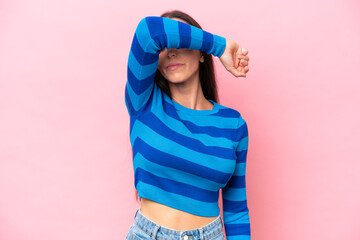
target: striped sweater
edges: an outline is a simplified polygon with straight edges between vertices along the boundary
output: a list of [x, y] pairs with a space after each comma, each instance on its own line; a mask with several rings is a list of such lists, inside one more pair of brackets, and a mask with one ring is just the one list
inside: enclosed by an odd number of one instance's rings
[[212, 110], [197, 110], [186, 107], [171, 99], [154, 81], [158, 63], [160, 51], [164, 48], [185, 48], [203, 51], [219, 58], [223, 53], [226, 46], [226, 39], [222, 37], [205, 31], [188, 24], [172, 19], [154, 16], [142, 18], [137, 27], [133, 39], [128, 59], [127, 78], [125, 90], [125, 102], [130, 118], [130, 140], [133, 151], [133, 161], [135, 186], [138, 191], [140, 199], [143, 197], [176, 209], [200, 216], [214, 217], [219, 215], [219, 189], [222, 189], [223, 211], [223, 218], [227, 240], [250, 240], [250, 226], [247, 202], [245, 177], [248, 142], [247, 124], [237, 110], [221, 105], [209, 99], [213, 106]]

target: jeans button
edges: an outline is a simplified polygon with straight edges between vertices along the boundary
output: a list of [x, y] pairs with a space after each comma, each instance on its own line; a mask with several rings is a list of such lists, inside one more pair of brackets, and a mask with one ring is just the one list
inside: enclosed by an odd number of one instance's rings
[[188, 240], [188, 236], [186, 234], [184, 237], [184, 240]]

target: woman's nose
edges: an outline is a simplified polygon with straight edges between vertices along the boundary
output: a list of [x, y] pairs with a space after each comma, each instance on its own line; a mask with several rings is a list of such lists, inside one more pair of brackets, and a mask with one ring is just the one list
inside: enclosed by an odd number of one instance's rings
[[176, 56], [176, 49], [172, 48], [168, 50], [167, 49], [167, 54], [169, 57]]

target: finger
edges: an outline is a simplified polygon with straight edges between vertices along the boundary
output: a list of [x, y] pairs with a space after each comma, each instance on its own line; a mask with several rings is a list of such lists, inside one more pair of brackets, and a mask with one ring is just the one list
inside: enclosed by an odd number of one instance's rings
[[238, 77], [246, 77], [246, 73], [242, 72], [243, 71], [238, 71]]
[[240, 63], [240, 67], [244, 67], [243, 68], [247, 66], [248, 66], [248, 62], [247, 61], [243, 61], [243, 59]]
[[240, 64], [240, 60], [242, 60], [238, 57], [236, 57], [235, 62], [235, 66], [233, 67], [238, 68], [239, 64]]
[[249, 61], [249, 57], [244, 55], [240, 55], [242, 56], [240, 58], [246, 61]]
[[249, 71], [249, 67], [248, 66], [244, 67], [245, 74], [246, 73]]
[[239, 46], [237, 50], [237, 53], [238, 57], [242, 57], [244, 55], [243, 50], [243, 48]]
[[230, 73], [236, 77], [239, 77], [242, 73], [236, 68], [232, 67], [228, 69]]
[[249, 67], [247, 66], [243, 67], [241, 67], [240, 70], [242, 73], [246, 75], [246, 74], [249, 70]]
[[237, 76], [237, 69], [233, 67], [229, 69], [228, 69], [230, 73], [234, 75], [235, 76]]
[[248, 50], [244, 48], [242, 48], [242, 51], [243, 55], [247, 55], [248, 54]]
[[245, 60], [241, 59], [240, 64], [242, 66], [247, 66], [248, 64], [249, 63]]
[[240, 66], [239, 68], [234, 71], [236, 71], [236, 75], [234, 76], [241, 77], [246, 77], [246, 74]]
[[238, 58], [242, 58], [243, 54], [242, 52], [242, 48], [240, 46], [237, 50], [237, 54], [236, 52]]
[[228, 70], [230, 72], [236, 77], [246, 77], [246, 74], [243, 68], [241, 67], [236, 67], [238, 68], [233, 67], [229, 67]]

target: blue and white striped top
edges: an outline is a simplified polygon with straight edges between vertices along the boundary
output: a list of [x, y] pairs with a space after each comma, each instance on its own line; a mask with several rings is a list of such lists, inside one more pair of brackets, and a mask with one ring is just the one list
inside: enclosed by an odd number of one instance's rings
[[186, 107], [174, 101], [163, 91], [158, 87], [154, 80], [159, 58], [160, 51], [165, 48], [185, 48], [199, 50], [218, 57], [222, 55], [226, 46], [226, 39], [222, 37], [205, 31], [188, 24], [172, 19], [154, 16], [149, 16], [142, 19], [137, 26], [132, 43], [128, 60], [127, 79], [125, 91], [125, 102], [130, 118], [130, 139], [133, 151], [133, 162], [135, 178], [135, 186], [140, 196], [146, 198], [176, 209], [196, 215], [210, 217], [218, 216], [220, 211], [218, 203], [219, 189], [222, 189], [223, 209], [223, 217], [226, 235], [228, 240], [250, 240], [250, 231], [249, 212], [247, 204], [245, 174], [248, 143], [248, 135], [247, 124], [238, 111], [207, 99], [214, 104], [212, 110], [197, 110]]

